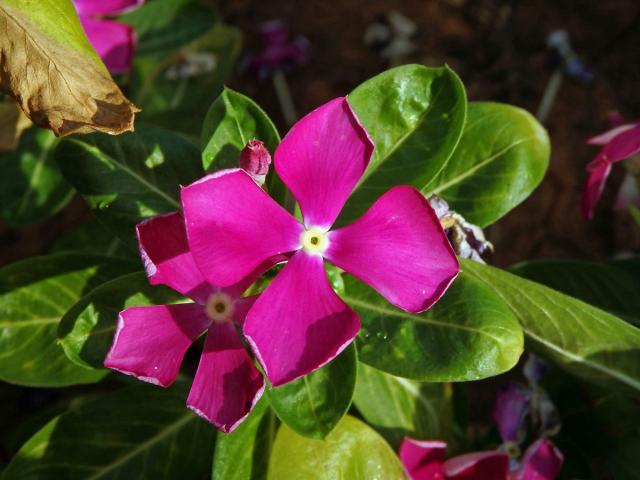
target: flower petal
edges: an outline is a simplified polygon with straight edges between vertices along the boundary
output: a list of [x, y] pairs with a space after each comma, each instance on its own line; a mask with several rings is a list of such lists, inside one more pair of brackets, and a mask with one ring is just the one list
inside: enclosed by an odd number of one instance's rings
[[507, 480], [509, 473], [509, 458], [506, 454], [494, 451], [484, 451], [471, 453], [455, 457], [446, 461], [443, 466], [446, 478], [452, 480]]
[[590, 145], [605, 145], [622, 133], [635, 127], [638, 123], [629, 123], [627, 124], [619, 125], [599, 135], [594, 136], [587, 139], [586, 143]]
[[373, 287], [391, 303], [400, 308], [416, 313], [427, 309], [439, 299], [459, 272], [458, 261], [434, 211], [427, 200], [414, 187], [398, 186], [388, 191], [358, 220], [352, 224], [329, 233], [329, 246], [324, 256], [339, 267]]
[[598, 156], [604, 160], [613, 163], [621, 161], [635, 154], [640, 152], [640, 123], [631, 128], [619, 134], [603, 147]]
[[561, 452], [548, 440], [543, 438], [535, 442], [528, 448], [523, 457], [521, 466], [512, 478], [515, 480], [554, 480], [561, 470], [564, 458]]
[[212, 284], [227, 287], [239, 282], [254, 272], [274, 256], [290, 252], [298, 249], [303, 228], [298, 221], [275, 202], [243, 170], [235, 169], [212, 174], [182, 189], [181, 194], [189, 245], [197, 265], [203, 274]]
[[332, 100], [311, 112], [295, 124], [279, 145], [275, 153], [275, 170], [299, 202], [306, 226], [311, 227], [329, 228], [336, 219], [348, 197], [368, 166], [374, 148], [373, 143], [344, 98], [340, 97]]
[[399, 453], [400, 459], [410, 480], [444, 480], [443, 464], [445, 460], [446, 448], [446, 443], [441, 441], [416, 440], [408, 437], [405, 437], [401, 445]]
[[136, 34], [132, 27], [115, 21], [107, 20], [96, 20], [89, 17], [81, 17], [81, 23], [90, 42], [93, 47], [102, 59], [109, 72], [113, 74], [119, 74], [128, 72], [131, 68], [131, 64], [136, 44]]
[[106, 15], [116, 16], [125, 12], [136, 8], [140, 6], [144, 3], [144, 0], [73, 0], [73, 3], [80, 17], [81, 16]]
[[589, 220], [592, 219], [595, 207], [601, 196], [607, 179], [611, 170], [612, 163], [604, 162], [589, 171], [589, 176], [585, 185], [583, 192], [581, 204], [582, 215]]
[[262, 394], [265, 386], [263, 377], [253, 363], [232, 323], [214, 324], [209, 329], [201, 359], [186, 403], [189, 408], [227, 434], [235, 429], [249, 413]]
[[327, 363], [342, 351], [356, 336], [360, 327], [359, 319], [356, 313], [338, 297], [329, 284], [321, 257], [300, 251], [296, 253], [260, 296], [248, 313], [244, 328], [244, 334], [272, 384], [276, 386], [284, 384], [311, 372]]
[[172, 384], [176, 377], [185, 353], [193, 341], [206, 330], [210, 322], [201, 306], [196, 304], [178, 304], [171, 305], [132, 307], [120, 313], [112, 346], [104, 362], [104, 366], [147, 382], [166, 387]]
[[196, 265], [189, 250], [183, 218], [179, 212], [173, 212], [168, 214], [154, 217], [144, 221], [136, 226], [136, 230], [140, 251], [148, 278], [153, 285], [163, 284], [203, 304], [214, 288], [207, 282]]
[[525, 389], [514, 383], [510, 383], [498, 392], [494, 406], [493, 417], [503, 442], [509, 442], [518, 443], [521, 437], [523, 423], [529, 410], [531, 395], [530, 391]]

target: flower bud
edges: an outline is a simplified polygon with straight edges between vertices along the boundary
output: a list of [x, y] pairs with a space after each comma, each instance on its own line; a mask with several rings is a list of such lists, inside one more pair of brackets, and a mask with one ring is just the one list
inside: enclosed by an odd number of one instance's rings
[[239, 166], [249, 174], [259, 185], [263, 185], [269, 170], [269, 166], [271, 163], [271, 155], [267, 149], [261, 141], [254, 139], [248, 142], [241, 152], [239, 162]]

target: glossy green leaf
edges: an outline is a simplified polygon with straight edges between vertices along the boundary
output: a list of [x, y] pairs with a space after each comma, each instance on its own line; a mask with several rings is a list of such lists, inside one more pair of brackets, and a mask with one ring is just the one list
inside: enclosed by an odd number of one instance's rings
[[15, 225], [28, 224], [38, 222], [50, 217], [66, 205], [73, 195], [73, 191], [69, 184], [65, 182], [57, 166], [53, 160], [53, 151], [59, 141], [51, 131], [35, 128], [31, 128], [24, 133], [20, 140], [18, 149], [12, 152], [0, 155], [0, 168], [3, 173], [0, 177], [0, 215], [5, 222]]
[[355, 406], [369, 424], [373, 426], [397, 449], [405, 436], [423, 439], [438, 439], [451, 443], [453, 426], [452, 389], [450, 384], [436, 383], [422, 383], [388, 374], [359, 362], [357, 382], [353, 401]]
[[347, 223], [357, 218], [381, 195], [390, 188], [399, 184], [412, 185], [421, 190], [428, 188], [452, 155], [463, 131], [467, 105], [464, 87], [455, 73], [447, 67], [431, 68], [419, 65], [405, 65], [387, 71], [364, 82], [348, 96], [348, 101], [374, 142], [375, 150], [369, 166], [358, 186], [347, 203], [340, 217], [340, 223]]
[[87, 255], [60, 254], [32, 258], [11, 264], [0, 270], [0, 380], [23, 385], [52, 387], [95, 382], [104, 376], [104, 372], [98, 372], [78, 366], [69, 360], [58, 343], [57, 332], [58, 325], [65, 312], [83, 296], [102, 283], [119, 275], [139, 268], [138, 264], [112, 258]]
[[534, 117], [526, 111], [510, 105], [486, 102], [471, 102], [469, 106], [463, 135], [452, 157], [431, 184], [422, 190], [428, 195], [434, 193], [444, 198], [454, 210], [463, 215], [468, 221], [484, 227], [494, 222], [527, 198], [540, 183], [547, 169], [550, 153], [550, 145], [547, 133]]
[[262, 141], [272, 154], [280, 140], [277, 130], [265, 112], [249, 98], [226, 87], [218, 98], [213, 103], [206, 117], [203, 127], [201, 141], [203, 150], [202, 157], [204, 166], [207, 171], [212, 171], [224, 168], [237, 167], [240, 152], [250, 140], [257, 139]]
[[163, 286], [151, 286], [144, 272], [136, 272], [119, 277], [101, 285], [82, 298], [74, 305], [68, 311], [61, 321], [57, 331], [63, 349], [70, 360], [82, 367], [102, 369], [104, 359], [112, 344], [119, 313], [126, 308], [134, 306], [161, 305], [183, 300], [182, 296]]
[[509, 270], [518, 275], [540, 283], [602, 309], [640, 326], [640, 277], [614, 264], [602, 264], [577, 261], [543, 260], [520, 263]]
[[168, 390], [146, 385], [135, 386], [101, 397], [97, 400], [82, 404], [55, 418], [39, 431], [21, 448], [4, 473], [2, 480], [59, 480], [64, 479], [85, 480], [206, 478], [210, 467], [210, 453], [214, 443], [214, 428], [185, 408], [186, 387], [178, 384]]
[[365, 424], [351, 416], [345, 416], [334, 430], [323, 441], [300, 436], [284, 425], [278, 431], [273, 449], [267, 477], [270, 480], [394, 480], [406, 479], [404, 471], [396, 454], [377, 433]]
[[276, 431], [276, 420], [269, 406], [269, 402], [264, 397], [255, 406], [253, 410], [240, 426], [230, 434], [218, 433], [213, 461], [212, 474], [212, 480], [261, 480], [266, 478], [269, 458]]
[[357, 340], [358, 352], [360, 361], [393, 375], [419, 380], [435, 382], [464, 381], [481, 379], [507, 371], [516, 364], [523, 350], [523, 340], [522, 331], [516, 317], [488, 287], [463, 272], [449, 288], [444, 296], [430, 309], [418, 315], [413, 315], [393, 306], [369, 287], [349, 276], [345, 278], [346, 293], [342, 298], [360, 314], [362, 328]]
[[282, 386], [271, 388], [268, 392], [269, 400], [274, 410], [282, 421], [298, 434], [313, 438], [323, 439], [336, 425], [347, 412], [351, 404], [355, 386], [357, 373], [357, 361], [355, 348], [353, 344], [348, 347], [337, 357], [327, 365], [301, 378]]
[[192, 41], [215, 26], [218, 21], [218, 17], [212, 9], [195, 0], [157, 0], [148, 2], [139, 8], [120, 17], [120, 20], [134, 27], [138, 39], [136, 51], [136, 56], [159, 55], [166, 55], [175, 49]]
[[549, 288], [499, 269], [464, 260], [463, 269], [495, 291], [511, 311], [518, 317], [530, 347], [564, 367], [567, 371], [591, 380], [640, 390], [640, 329], [604, 311]]
[[116, 137], [99, 134], [62, 140], [56, 151], [55, 156], [65, 178], [86, 199], [96, 215], [112, 229], [131, 243], [135, 243], [134, 225], [144, 218], [180, 209], [179, 194], [180, 185], [187, 185], [203, 175], [199, 151], [189, 142], [176, 134], [156, 128], [138, 126], [136, 132], [124, 134]]
[[51, 253], [81, 253], [129, 258], [133, 261], [140, 263], [140, 255], [138, 249], [133, 246], [126, 245], [95, 217], [91, 217], [87, 222], [69, 230], [56, 240], [51, 249]]

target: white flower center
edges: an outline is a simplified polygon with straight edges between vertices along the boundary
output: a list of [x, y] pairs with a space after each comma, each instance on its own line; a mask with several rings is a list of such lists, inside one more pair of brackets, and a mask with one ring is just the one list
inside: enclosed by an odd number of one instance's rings
[[231, 320], [233, 315], [234, 309], [233, 301], [230, 296], [222, 292], [218, 292], [211, 295], [206, 302], [205, 309], [208, 316], [211, 320], [217, 323], [224, 323]]
[[302, 233], [300, 241], [301, 241], [301, 246], [307, 253], [318, 254], [324, 253], [329, 245], [328, 232], [317, 227], [312, 227], [307, 229]]

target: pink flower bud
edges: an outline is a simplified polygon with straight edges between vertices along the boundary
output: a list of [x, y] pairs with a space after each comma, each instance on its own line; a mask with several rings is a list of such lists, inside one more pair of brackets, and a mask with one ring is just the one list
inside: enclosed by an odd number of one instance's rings
[[239, 166], [249, 174], [260, 185], [264, 184], [266, 176], [268, 173], [271, 162], [271, 155], [267, 149], [261, 141], [254, 139], [249, 141], [240, 154]]

